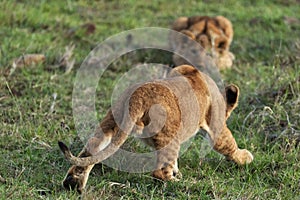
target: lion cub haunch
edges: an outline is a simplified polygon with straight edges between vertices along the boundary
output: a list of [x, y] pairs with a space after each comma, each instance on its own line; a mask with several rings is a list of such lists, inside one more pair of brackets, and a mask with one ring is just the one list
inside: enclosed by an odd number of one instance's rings
[[90, 138], [78, 157], [73, 156], [67, 146], [63, 143], [59, 142], [60, 148], [66, 157], [73, 165], [68, 171], [63, 183], [65, 188], [77, 189], [81, 193], [87, 182], [89, 174], [94, 165], [104, 160], [116, 152], [120, 146], [124, 143], [128, 136], [134, 129], [136, 133], [149, 135], [143, 138], [144, 142], [156, 149], [157, 155], [156, 167], [153, 172], [153, 176], [159, 179], [166, 180], [177, 180], [176, 176], [179, 172], [177, 161], [181, 144], [196, 134], [199, 129], [204, 129], [208, 134], [213, 149], [239, 164], [243, 164], [250, 163], [253, 159], [252, 153], [245, 149], [239, 149], [235, 140], [227, 126], [226, 121], [230, 114], [237, 105], [239, 94], [239, 88], [234, 85], [227, 86], [223, 95], [219, 90], [213, 80], [192, 66], [186, 65], [174, 67], [165, 79], [155, 80], [134, 86], [127, 89], [120, 98], [118, 102], [109, 110], [107, 114], [101, 122], [99, 127], [94, 136]]
[[[212, 57], [218, 68], [223, 69], [231, 67], [234, 59], [234, 55], [229, 51], [230, 47], [233, 37], [234, 33], [233, 29], [232, 24], [228, 19], [222, 16], [211, 17], [205, 16], [194, 16], [190, 17], [181, 17], [176, 20], [175, 21], [172, 26], [173, 30], [180, 32], [186, 35], [191, 39], [197, 42], [207, 51], [211, 53]], [[180, 48], [187, 48], [183, 45], [186, 41], [180, 37], [171, 36], [171, 42], [173, 47]], [[175, 54], [173, 57], [174, 64], [178, 65], [186, 63], [182, 58]], [[184, 50], [188, 52], [188, 49]]]

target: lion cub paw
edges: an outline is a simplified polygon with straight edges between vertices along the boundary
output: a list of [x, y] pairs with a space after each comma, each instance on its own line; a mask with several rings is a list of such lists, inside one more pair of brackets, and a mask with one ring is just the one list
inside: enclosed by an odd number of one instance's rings
[[246, 149], [239, 149], [233, 154], [231, 159], [238, 164], [242, 165], [251, 163], [252, 162], [254, 158], [252, 154]]
[[178, 169], [169, 164], [170, 165], [165, 166], [160, 169], [155, 170], [152, 175], [154, 177], [158, 179], [165, 180], [175, 181], [179, 181], [182, 176]]

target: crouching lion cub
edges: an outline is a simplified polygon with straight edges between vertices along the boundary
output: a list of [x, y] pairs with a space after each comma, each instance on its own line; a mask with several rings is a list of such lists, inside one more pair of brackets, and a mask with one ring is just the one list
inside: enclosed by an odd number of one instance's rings
[[[59, 141], [59, 146], [67, 160], [73, 165], [68, 171], [63, 183], [64, 187], [68, 189], [77, 189], [78, 193], [83, 190], [87, 182], [89, 174], [94, 165], [106, 159], [117, 151], [120, 146], [124, 143], [130, 133], [133, 131], [139, 134], [148, 134], [148, 137], [143, 137], [144, 142], [152, 147], [156, 150], [157, 156], [156, 168], [153, 172], [153, 176], [162, 180], [174, 180], [178, 172], [177, 160], [179, 155], [180, 145], [196, 134], [199, 129], [203, 129], [207, 132], [213, 149], [240, 165], [250, 163], [253, 159], [252, 153], [245, 149], [239, 149], [235, 140], [227, 126], [226, 121], [230, 114], [237, 105], [239, 94], [239, 88], [234, 85], [230, 85], [225, 88], [225, 94], [222, 94], [212, 79], [195, 68], [188, 65], [181, 65], [171, 70], [166, 78], [143, 83], [130, 88], [123, 93], [116, 105], [112, 107], [102, 121], [94, 136], [90, 138], [78, 157], [73, 156], [67, 146], [63, 143]], [[155, 108], [163, 108], [156, 111]]]

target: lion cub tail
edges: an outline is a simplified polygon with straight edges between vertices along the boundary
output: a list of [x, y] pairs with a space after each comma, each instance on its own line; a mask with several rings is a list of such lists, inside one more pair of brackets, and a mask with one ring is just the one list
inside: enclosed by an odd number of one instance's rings
[[116, 152], [120, 147], [126, 140], [131, 132], [136, 122], [130, 122], [126, 121], [123, 121], [123, 125], [120, 129], [115, 123], [113, 128], [111, 127], [113, 131], [109, 131], [103, 134], [99, 137], [94, 137], [90, 138], [84, 150], [91, 156], [83, 157], [77, 157], [73, 155], [69, 149], [63, 142], [59, 141], [58, 144], [65, 157], [71, 164], [82, 167], [91, 165], [96, 164], [106, 159]]
[[119, 146], [117, 146], [112, 143], [109, 144], [106, 148], [94, 155], [86, 157], [77, 157], [72, 154], [70, 150], [63, 142], [59, 141], [58, 140], [58, 144], [66, 159], [73, 165], [79, 166], [83, 167], [91, 165], [96, 164], [106, 159], [113, 154], [119, 149]]
[[58, 140], [58, 144], [66, 159], [73, 165], [79, 166], [83, 167], [96, 164], [106, 159], [115, 153], [126, 140], [129, 134], [122, 131], [119, 131], [119, 133], [117, 133], [117, 136], [111, 139], [109, 139], [109, 144], [106, 145], [103, 150], [98, 151], [97, 153], [87, 157], [77, 157], [72, 154], [70, 150], [63, 142], [59, 141]]

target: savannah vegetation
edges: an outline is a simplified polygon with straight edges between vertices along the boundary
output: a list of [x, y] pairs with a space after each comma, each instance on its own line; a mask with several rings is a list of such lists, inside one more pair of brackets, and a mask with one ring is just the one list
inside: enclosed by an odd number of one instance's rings
[[[148, 1], [85, 1], [81, 0], [75, 1], [37, 1], [1, 0], [0, 5], [0, 174], [0, 199], [200, 199], [300, 199], [300, 32], [300, 2], [296, 0], [250, 1], [219, 0], [191, 1], [166, 1], [162, 0]], [[126, 30], [143, 27], [170, 27], [173, 20], [180, 16], [191, 16], [194, 15], [223, 15], [232, 21], [235, 33], [231, 49], [236, 58], [233, 68], [222, 72], [224, 83], [234, 83], [240, 87], [241, 94], [238, 108], [231, 115], [228, 124], [240, 147], [249, 149], [254, 155], [254, 162], [246, 166], [238, 166], [212, 151], [202, 159], [199, 144], [202, 140], [201, 136], [195, 139], [187, 152], [179, 158], [179, 167], [183, 176], [180, 182], [162, 182], [153, 180], [149, 173], [137, 174], [118, 171], [100, 164], [92, 170], [85, 193], [80, 196], [74, 191], [65, 191], [60, 185], [70, 164], [63, 158], [57, 144], [58, 139], [67, 142], [71, 147], [72, 151], [79, 152], [83, 146], [78, 136], [74, 122], [72, 110], [72, 92], [77, 70], [89, 52], [108, 37]], [[110, 104], [110, 96], [116, 80], [133, 64], [156, 61], [168, 65], [172, 65], [171, 56], [153, 51], [143, 51], [134, 56], [125, 56], [111, 64], [98, 86], [96, 107], [100, 121]], [[22, 65], [14, 65], [15, 59], [32, 53], [45, 54], [45, 60], [36, 64]], [[139, 150], [135, 146], [129, 145], [132, 150]]]

